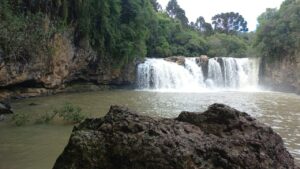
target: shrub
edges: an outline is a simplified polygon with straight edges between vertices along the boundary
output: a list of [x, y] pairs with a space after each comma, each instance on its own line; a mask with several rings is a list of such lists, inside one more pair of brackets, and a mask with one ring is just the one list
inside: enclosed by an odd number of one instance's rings
[[49, 113], [47, 112], [43, 114], [37, 119], [36, 119], [35, 123], [38, 124], [47, 124], [51, 122], [54, 118], [56, 115], [56, 113], [52, 112]]
[[24, 113], [16, 113], [14, 114], [13, 114], [11, 119], [13, 124], [17, 126], [22, 126], [26, 124], [30, 121], [29, 119], [29, 115]]
[[84, 119], [85, 117], [86, 116], [82, 113], [82, 109], [80, 107], [76, 106], [73, 105], [69, 103], [65, 103], [64, 106], [58, 109], [55, 109], [54, 112], [55, 115], [53, 116], [57, 115], [65, 120], [65, 121], [73, 123], [78, 123]]

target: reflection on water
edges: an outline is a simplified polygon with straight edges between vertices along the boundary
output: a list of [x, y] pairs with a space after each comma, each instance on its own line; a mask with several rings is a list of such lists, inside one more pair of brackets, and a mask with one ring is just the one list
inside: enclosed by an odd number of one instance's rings
[[[16, 112], [25, 112], [33, 115], [37, 115], [41, 112], [48, 112], [62, 105], [66, 102], [69, 102], [81, 106], [84, 112], [88, 112], [90, 117], [96, 117], [103, 116], [108, 110], [110, 105], [115, 104], [124, 105], [144, 114], [152, 116], [169, 117], [177, 117], [182, 110], [193, 111], [202, 111], [206, 110], [208, 106], [214, 103], [224, 103], [252, 115], [261, 121], [273, 127], [283, 138], [287, 146], [296, 159], [299, 165], [300, 163], [300, 96], [291, 94], [268, 92], [246, 93], [248, 92], [226, 92], [204, 93], [165, 93], [122, 90], [115, 90], [113, 91], [90, 92], [86, 93], [68, 94], [38, 98], [35, 98], [17, 101], [11, 105]], [[30, 125], [22, 127], [14, 127], [9, 124], [4, 123], [0, 123], [0, 169], [50, 169], [58, 156], [62, 151], [67, 142], [73, 126], [59, 124], [41, 125]], [[37, 106], [29, 106], [30, 103], [35, 103]]]

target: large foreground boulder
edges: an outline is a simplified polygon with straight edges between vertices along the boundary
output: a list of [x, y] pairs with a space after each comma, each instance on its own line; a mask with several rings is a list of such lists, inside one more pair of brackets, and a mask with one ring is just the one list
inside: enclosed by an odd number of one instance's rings
[[123, 107], [113, 106], [105, 117], [97, 119], [90, 119], [86, 120], [74, 129], [68, 144], [64, 151], [57, 160], [54, 169], [299, 169], [295, 164], [293, 158], [286, 149], [280, 136], [273, 131], [270, 127], [260, 123], [245, 113], [239, 111], [221, 104], [215, 104], [210, 106], [208, 110], [203, 113], [182, 112], [177, 119], [152, 118], [140, 115]]

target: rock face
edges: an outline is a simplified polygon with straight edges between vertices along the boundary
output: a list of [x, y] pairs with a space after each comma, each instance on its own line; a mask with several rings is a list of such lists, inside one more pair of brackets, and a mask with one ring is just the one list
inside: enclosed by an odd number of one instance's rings
[[[209, 57], [205, 55], [201, 55], [200, 57], [195, 57], [196, 61], [196, 62], [202, 69], [203, 74], [206, 79], [208, 75], [208, 69]], [[170, 56], [172, 57], [168, 57], [163, 60], [165, 60], [171, 62], [177, 63], [178, 65], [185, 66], [185, 58], [187, 57], [181, 56]]]
[[196, 58], [196, 61], [199, 66], [201, 66], [203, 74], [205, 78], [205, 80], [208, 76], [208, 69], [209, 57], [205, 55], [201, 55], [201, 56]]
[[[0, 100], [10, 96], [36, 96], [51, 93], [55, 90], [64, 88], [65, 84], [75, 81], [83, 81], [92, 82], [105, 85], [130, 85], [135, 83], [135, 74], [136, 62], [133, 62], [125, 66], [118, 68], [112, 66], [111, 60], [104, 56], [97, 56], [97, 53], [88, 45], [75, 46], [72, 39], [72, 32], [71, 35], [59, 34], [54, 35], [49, 45], [52, 49], [51, 56], [48, 58], [41, 56], [34, 58], [25, 62], [9, 61], [5, 60], [0, 50]], [[21, 88], [23, 90], [15, 90]], [[30, 92], [26, 91], [30, 88]]]
[[285, 148], [281, 137], [270, 128], [258, 122], [247, 114], [221, 104], [215, 104], [210, 106], [208, 110], [203, 113], [182, 112], [177, 119], [173, 119], [153, 118], [139, 115], [123, 107], [113, 106], [105, 117], [97, 119], [88, 119], [73, 129], [71, 137], [67, 146], [54, 165], [54, 169], [148, 169], [152, 168], [159, 169], [243, 169], [300, 169], [295, 164], [293, 158]]
[[163, 60], [165, 60], [171, 62], [178, 63], [176, 64], [180, 65], [184, 66], [185, 64], [185, 57], [183, 56], [170, 56], [172, 57], [168, 57]]
[[292, 57], [284, 57], [282, 60], [278, 61], [268, 61], [264, 59], [262, 60], [260, 68], [260, 85], [270, 88], [274, 90], [282, 91], [287, 92], [292, 92], [300, 94], [300, 53], [298, 53], [295, 57], [291, 58]]

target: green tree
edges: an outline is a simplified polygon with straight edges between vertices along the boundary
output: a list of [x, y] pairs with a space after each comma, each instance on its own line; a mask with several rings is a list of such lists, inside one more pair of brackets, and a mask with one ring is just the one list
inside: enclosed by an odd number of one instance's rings
[[260, 52], [262, 56], [271, 60], [278, 60], [284, 57], [291, 57], [296, 56], [300, 49], [300, 1], [294, 0], [285, 0], [279, 10], [273, 9], [267, 9], [265, 13], [264, 13], [258, 18], [259, 24], [256, 35], [254, 46]]
[[211, 35], [213, 33], [213, 29], [210, 23], [207, 23], [203, 17], [201, 16], [199, 17], [198, 17], [196, 21], [196, 22], [191, 26], [195, 29], [200, 32], [205, 34], [206, 35]]
[[208, 55], [212, 57], [247, 57], [247, 46], [248, 46], [245, 40], [245, 39], [235, 35], [230, 35], [218, 33], [211, 36], [207, 38], [209, 47]]
[[[240, 57], [244, 51], [243, 42], [248, 41], [238, 36], [231, 37], [229, 36], [213, 35], [213, 30], [211, 24], [207, 23], [203, 17], [199, 17], [196, 22], [189, 25], [189, 21], [185, 15], [185, 11], [179, 6], [176, 0], [171, 0], [168, 5], [166, 12], [160, 10], [160, 6], [156, 0], [69, 0], [1, 0], [0, 9], [0, 48], [1, 56], [4, 56], [6, 60], [18, 60], [23, 63], [33, 62], [35, 58], [42, 57], [46, 60], [51, 56], [51, 43], [55, 34], [61, 34], [71, 41], [76, 49], [91, 50], [97, 54], [95, 59], [116, 66], [121, 66], [137, 58], [147, 57], [165, 57], [174, 55], [197, 56], [210, 53], [214, 56], [236, 56]], [[214, 49], [224, 50], [224, 52], [214, 52]], [[236, 49], [241, 46], [240, 52]], [[232, 41], [237, 40], [236, 44]]]
[[181, 21], [179, 22], [181, 22], [183, 26], [187, 27], [189, 22], [187, 16], [186, 18], [185, 12], [179, 5], [177, 2], [177, 0], [170, 0], [166, 8], [167, 12], [171, 18], [175, 18], [179, 20]]
[[156, 1], [158, 0], [150, 0], [151, 3], [155, 11], [157, 12], [162, 10], [162, 6]]
[[227, 13], [223, 13], [215, 15], [212, 19], [212, 23], [214, 26], [215, 31], [217, 31], [221, 33], [232, 34], [236, 34], [239, 32], [248, 32], [247, 23], [243, 17], [243, 16], [238, 13], [230, 12]]
[[170, 56], [174, 54], [176, 54], [174, 50], [172, 50], [172, 46], [174, 45], [173, 40], [176, 34], [179, 32], [184, 31], [180, 22], [176, 22], [165, 13], [157, 13], [156, 16], [149, 26], [150, 30], [150, 36], [147, 42], [148, 51], [147, 56], [150, 57], [165, 57]]
[[120, 23], [120, 31], [121, 33], [120, 40], [117, 45], [117, 49], [116, 56], [122, 56], [123, 62], [127, 63], [135, 58], [141, 57], [145, 57], [147, 53], [147, 49], [146, 42], [149, 36], [149, 32], [148, 25], [150, 25], [152, 20], [151, 19], [154, 14], [153, 7], [149, 1], [129, 0], [122, 0], [121, 3], [122, 9]]
[[264, 22], [274, 18], [279, 17], [277, 16], [278, 14], [278, 10], [275, 8], [267, 8], [265, 12], [261, 14], [258, 18], [258, 22], [261, 24]]

